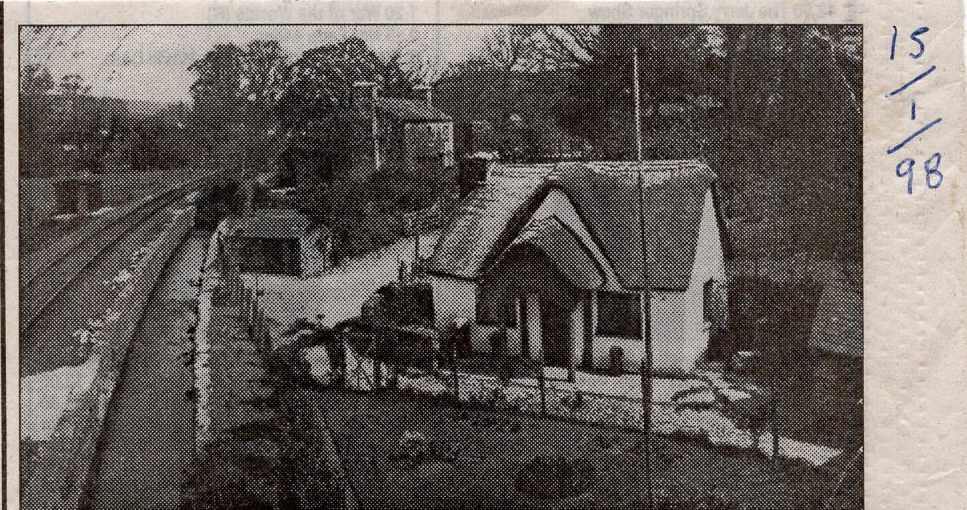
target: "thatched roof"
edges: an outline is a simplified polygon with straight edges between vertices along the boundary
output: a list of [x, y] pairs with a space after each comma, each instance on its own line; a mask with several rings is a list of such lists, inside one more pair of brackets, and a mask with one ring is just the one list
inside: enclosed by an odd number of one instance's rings
[[614, 270], [622, 286], [631, 289], [641, 289], [641, 253], [637, 193], [638, 169], [643, 172], [646, 235], [652, 288], [681, 290], [688, 287], [695, 255], [705, 196], [715, 179], [714, 173], [705, 165], [696, 161], [651, 161], [647, 162], [603, 162], [532, 165], [497, 165], [487, 182], [467, 196], [442, 234], [429, 265], [430, 272], [466, 279], [477, 279], [512, 242], [549, 191], [554, 188], [562, 190], [572, 202]]

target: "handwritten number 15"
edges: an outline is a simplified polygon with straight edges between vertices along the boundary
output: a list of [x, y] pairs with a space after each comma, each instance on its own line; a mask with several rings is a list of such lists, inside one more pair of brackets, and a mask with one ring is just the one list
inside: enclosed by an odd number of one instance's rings
[[[910, 53], [909, 56], [914, 59], [919, 59], [923, 54], [925, 50], [924, 43], [919, 38], [919, 36], [924, 34], [929, 31], [929, 27], [920, 27], [912, 32], [909, 37], [913, 41], [919, 46], [917, 53]], [[898, 32], [896, 26], [893, 26], [893, 34], [891, 43], [890, 60], [894, 60]]]
[[[941, 160], [941, 153], [934, 153], [928, 160], [924, 162], [925, 177], [927, 188], [932, 189], [939, 188], [943, 181], [943, 174], [939, 171], [939, 167]], [[908, 194], [912, 195], [913, 185], [913, 179], [915, 160], [911, 158], [906, 158], [896, 165], [896, 173], [897, 177], [907, 177], [907, 190]]]

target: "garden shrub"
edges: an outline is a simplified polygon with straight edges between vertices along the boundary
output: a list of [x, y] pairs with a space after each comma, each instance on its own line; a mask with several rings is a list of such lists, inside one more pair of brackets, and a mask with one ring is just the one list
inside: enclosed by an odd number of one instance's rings
[[595, 470], [593, 465], [585, 459], [579, 459], [569, 462], [562, 456], [555, 457], [539, 456], [525, 465], [518, 474], [515, 487], [517, 491], [535, 499], [549, 500], [569, 498], [586, 494], [595, 487]]

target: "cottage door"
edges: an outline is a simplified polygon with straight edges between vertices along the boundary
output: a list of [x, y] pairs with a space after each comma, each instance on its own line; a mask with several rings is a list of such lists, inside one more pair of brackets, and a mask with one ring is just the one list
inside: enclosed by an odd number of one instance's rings
[[568, 329], [567, 324], [567, 310], [556, 300], [544, 298], [541, 302], [541, 344], [544, 355], [544, 366], [551, 366], [564, 367], [568, 366], [566, 351]]

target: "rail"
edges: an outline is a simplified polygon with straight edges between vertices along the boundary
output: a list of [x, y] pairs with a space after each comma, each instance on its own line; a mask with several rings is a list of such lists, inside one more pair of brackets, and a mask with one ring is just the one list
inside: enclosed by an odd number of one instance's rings
[[[70, 234], [61, 242], [55, 244], [53, 255], [41, 258], [25, 270], [21, 275], [20, 329], [21, 334], [32, 326], [39, 316], [107, 249], [137, 226], [144, 219], [151, 216], [163, 208], [190, 194], [220, 174], [210, 174], [181, 184], [160, 194], [148, 197], [117, 211], [99, 221], [86, 225], [76, 232]], [[83, 255], [83, 260], [66, 275], [51, 271], [73, 254], [74, 255], [86, 245], [92, 247], [91, 251]], [[53, 291], [34, 296], [27, 289], [39, 284], [47, 273], [53, 273]], [[96, 244], [98, 235], [107, 235], [107, 240]], [[29, 296], [25, 301], [24, 295]]]
[[106, 317], [103, 331], [88, 360], [97, 367], [94, 379], [86, 389], [82, 388], [57, 421], [54, 432], [39, 448], [38, 453], [29, 461], [32, 466], [27, 480], [22, 480], [22, 504], [23, 508], [54, 509], [82, 507], [84, 489], [90, 479], [98, 442], [119, 379], [124, 370], [124, 364], [131, 341], [140, 325], [142, 313], [167, 261], [190, 231], [195, 210], [189, 207], [176, 212], [162, 232], [149, 244], [146, 256], [139, 263], [130, 279], [110, 307], [114, 314]]

